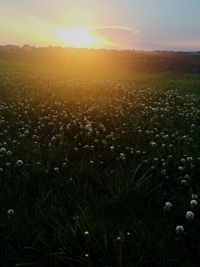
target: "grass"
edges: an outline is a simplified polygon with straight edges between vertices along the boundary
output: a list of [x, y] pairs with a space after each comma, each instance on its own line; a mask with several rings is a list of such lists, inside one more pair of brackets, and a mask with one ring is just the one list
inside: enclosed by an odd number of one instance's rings
[[[197, 74], [147, 74], [113, 71], [110, 80], [108, 74], [102, 73], [85, 78], [84, 73], [76, 77], [76, 73], [56, 73], [34, 66], [1, 61], [0, 70], [0, 182], [1, 189], [0, 200], [1, 266], [98, 266], [106, 267], [117, 266], [121, 267], [144, 266], [198, 266], [200, 249], [199, 242], [199, 206], [191, 207], [190, 202], [194, 194], [199, 195], [200, 156], [199, 147], [200, 98], [199, 93], [200, 80]], [[194, 220], [190, 221], [184, 216], [188, 210], [194, 211]], [[177, 234], [175, 230], [177, 225], [184, 225], [183, 234]], [[172, 208], [169, 212], [164, 207], [166, 202], [172, 202]]]

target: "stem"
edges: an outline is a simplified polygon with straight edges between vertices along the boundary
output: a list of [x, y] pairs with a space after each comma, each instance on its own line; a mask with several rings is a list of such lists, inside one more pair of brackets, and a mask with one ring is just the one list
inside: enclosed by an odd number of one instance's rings
[[122, 267], [122, 242], [120, 242], [119, 245], [119, 267]]

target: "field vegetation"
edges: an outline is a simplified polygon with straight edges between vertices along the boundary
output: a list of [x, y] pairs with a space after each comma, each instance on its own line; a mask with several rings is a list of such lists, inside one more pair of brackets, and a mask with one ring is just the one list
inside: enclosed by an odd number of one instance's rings
[[[199, 56], [162, 53], [133, 54], [131, 61], [129, 52], [115, 52], [117, 56], [104, 51], [92, 55], [80, 50], [81, 55], [76, 55], [76, 61], [70, 54], [68, 62], [61, 52], [56, 61], [54, 56], [47, 56], [40, 52], [29, 52], [1, 53], [0, 68], [0, 195], [0, 240], [1, 266], [56, 266], [119, 267], [168, 266], [193, 267], [199, 265], [200, 243], [200, 213], [199, 208], [200, 186], [200, 78], [198, 74]], [[108, 53], [106, 57], [100, 53]]]

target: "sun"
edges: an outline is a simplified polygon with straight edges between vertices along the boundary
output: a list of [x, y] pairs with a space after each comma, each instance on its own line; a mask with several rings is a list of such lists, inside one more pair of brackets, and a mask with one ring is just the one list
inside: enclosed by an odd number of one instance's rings
[[97, 45], [99, 41], [97, 37], [91, 32], [90, 31], [88, 27], [82, 26], [76, 25], [78, 26], [73, 26], [66, 29], [63, 29], [60, 33], [60, 37], [65, 44], [73, 47], [80, 48], [84, 48], [95, 47], [95, 45]]

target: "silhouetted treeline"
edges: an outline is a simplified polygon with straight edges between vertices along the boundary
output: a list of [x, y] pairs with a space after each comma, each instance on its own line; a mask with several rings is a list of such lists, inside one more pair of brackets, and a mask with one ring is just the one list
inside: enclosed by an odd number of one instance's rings
[[152, 52], [128, 50], [121, 51], [100, 49], [101, 50], [89, 49], [63, 48], [59, 47], [37, 48], [26, 45], [22, 47], [14, 46], [0, 46], [0, 59], [9, 60], [33, 64], [37, 64], [50, 67], [57, 69], [57, 68], [78, 69], [79, 71], [87, 69], [93, 71], [101, 69], [108, 69], [129, 71], [154, 72], [200, 73], [200, 52], [193, 53], [179, 52], [156, 51]]

